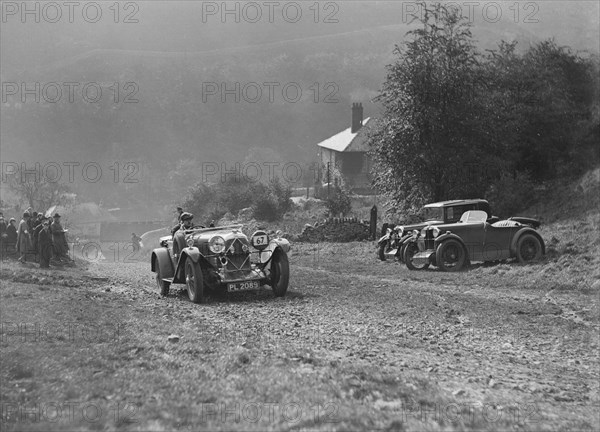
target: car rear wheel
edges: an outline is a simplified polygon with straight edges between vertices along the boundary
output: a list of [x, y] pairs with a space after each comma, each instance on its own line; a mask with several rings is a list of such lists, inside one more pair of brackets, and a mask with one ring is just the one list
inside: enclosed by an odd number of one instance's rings
[[414, 243], [410, 243], [404, 247], [404, 261], [407, 267], [411, 270], [421, 270], [429, 268], [429, 263], [421, 264], [417, 264], [413, 263], [413, 256], [419, 252], [418, 246]]
[[285, 252], [279, 249], [272, 258], [271, 267], [271, 284], [275, 297], [281, 297], [285, 295], [289, 284], [289, 263], [287, 255]]
[[185, 272], [186, 284], [188, 295], [190, 299], [193, 303], [200, 303], [204, 302], [204, 286], [203, 279], [202, 270], [199, 263], [193, 262], [191, 258], [187, 257], [185, 265]]
[[447, 239], [438, 247], [436, 254], [436, 260], [438, 267], [444, 271], [460, 271], [465, 264], [466, 260], [466, 252], [462, 244], [458, 241], [454, 239]]
[[542, 248], [540, 240], [532, 234], [523, 234], [519, 239], [517, 243], [517, 258], [520, 263], [524, 263], [533, 262], [540, 260], [542, 256]]
[[156, 264], [156, 280], [157, 286], [161, 295], [166, 297], [169, 293], [170, 285], [170, 283], [163, 280], [163, 276], [161, 270], [160, 265], [157, 261]]

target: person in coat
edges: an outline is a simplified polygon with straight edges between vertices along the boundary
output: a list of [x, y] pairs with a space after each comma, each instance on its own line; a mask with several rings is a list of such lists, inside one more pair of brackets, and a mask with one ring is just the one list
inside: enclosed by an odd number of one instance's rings
[[50, 224], [48, 220], [44, 220], [41, 225], [42, 229], [39, 231], [37, 245], [38, 243], [38, 250], [39, 256], [40, 268], [49, 268], [52, 255], [53, 246], [52, 239], [52, 235], [49, 228]]
[[18, 236], [17, 231], [16, 220], [13, 218], [11, 218], [7, 227], [6, 232], [5, 245], [6, 251], [11, 253], [16, 250], [16, 245]]
[[17, 231], [17, 252], [19, 253], [19, 257], [18, 261], [22, 262], [26, 262], [26, 256], [27, 252], [31, 249], [32, 245], [30, 236], [29, 227], [28, 223], [30, 219], [30, 214], [27, 212], [25, 212], [22, 219], [19, 224]]
[[55, 257], [59, 260], [64, 260], [69, 261], [68, 252], [68, 245], [66, 240], [65, 231], [62, 226], [60, 222], [61, 217], [57, 212], [53, 217], [53, 221], [50, 227], [50, 229], [52, 236], [53, 249]]

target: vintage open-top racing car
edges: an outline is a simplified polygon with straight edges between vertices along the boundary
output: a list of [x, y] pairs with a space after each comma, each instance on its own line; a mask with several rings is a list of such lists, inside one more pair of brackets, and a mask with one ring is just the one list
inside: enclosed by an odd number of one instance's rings
[[[404, 262], [404, 258], [406, 247], [412, 245], [409, 241], [413, 234], [413, 230], [420, 230], [425, 227], [431, 225], [439, 225], [457, 222], [464, 212], [471, 210], [481, 210], [487, 213], [489, 220], [493, 222], [500, 220], [493, 218], [489, 202], [483, 199], [465, 199], [461, 200], [454, 200], [431, 203], [424, 206], [422, 210], [424, 222], [408, 225], [393, 225], [386, 228], [386, 233], [378, 240], [378, 255], [380, 260], [384, 261], [387, 259], [396, 257], [400, 261]], [[417, 252], [415, 244], [415, 250], [410, 253]]]
[[471, 261], [500, 261], [515, 257], [521, 263], [537, 261], [545, 254], [545, 243], [536, 229], [540, 224], [538, 220], [520, 217], [490, 223], [486, 212], [478, 210], [464, 212], [459, 222], [453, 224], [431, 225], [414, 231], [405, 253], [405, 263], [409, 269], [421, 269], [434, 265], [445, 271], [458, 271]]
[[171, 283], [185, 283], [190, 300], [195, 303], [203, 303], [206, 297], [207, 291], [220, 292], [235, 292], [256, 289], [265, 284], [271, 286], [275, 296], [285, 296], [289, 282], [289, 264], [287, 253], [290, 249], [290, 243], [278, 233], [272, 238], [264, 231], [257, 231], [248, 239], [241, 229], [243, 225], [232, 225], [224, 227], [181, 229], [172, 236], [163, 237], [159, 240], [161, 247], [153, 250], [151, 257], [151, 270], [156, 273], [156, 283], [162, 295], [168, 295]]

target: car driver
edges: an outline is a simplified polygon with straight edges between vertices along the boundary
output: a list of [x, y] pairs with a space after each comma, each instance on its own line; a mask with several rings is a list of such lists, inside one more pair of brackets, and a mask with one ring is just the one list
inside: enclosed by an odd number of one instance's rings
[[173, 235], [181, 228], [185, 229], [184, 230], [193, 228], [193, 214], [187, 212], [183, 212], [181, 216], [181, 223], [172, 228], [172, 233]]

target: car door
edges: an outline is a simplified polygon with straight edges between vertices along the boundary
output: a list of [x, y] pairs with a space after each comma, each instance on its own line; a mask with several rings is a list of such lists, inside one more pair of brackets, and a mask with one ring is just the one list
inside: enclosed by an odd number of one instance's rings
[[510, 256], [510, 243], [514, 233], [518, 228], [507, 226], [493, 226], [497, 224], [490, 224], [486, 222], [486, 226], [485, 233], [486, 233], [485, 242], [483, 253], [483, 261], [492, 261], [508, 259]]
[[455, 229], [451, 230], [451, 231], [459, 236], [463, 241], [467, 249], [470, 261], [481, 261], [482, 259], [485, 239], [486, 234], [484, 221], [487, 215], [483, 212], [469, 210], [462, 214], [460, 222], [455, 225]]

